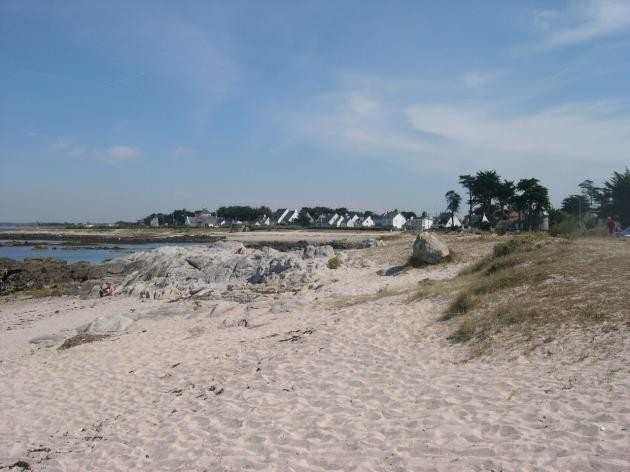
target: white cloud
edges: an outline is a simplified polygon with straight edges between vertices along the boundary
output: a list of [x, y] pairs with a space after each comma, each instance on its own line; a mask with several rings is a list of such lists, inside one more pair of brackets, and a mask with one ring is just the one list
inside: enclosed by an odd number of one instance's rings
[[507, 69], [497, 69], [499, 70], [481, 71], [472, 71], [464, 75], [463, 79], [465, 84], [472, 89], [480, 89], [488, 83], [507, 73]]
[[49, 147], [52, 150], [56, 150], [58, 151], [66, 149], [70, 146], [70, 144], [64, 140], [60, 138], [55, 141], [55, 142], [50, 144]]
[[570, 7], [566, 11], [548, 10], [534, 12], [534, 24], [541, 35], [540, 39], [532, 45], [525, 47], [525, 50], [541, 51], [559, 48], [602, 38], [611, 35], [630, 31], [630, 3], [626, 0], [586, 0], [578, 3], [570, 3]]
[[182, 159], [190, 157], [194, 155], [196, 151], [192, 148], [184, 146], [178, 146], [170, 153], [170, 157], [173, 159]]
[[[424, 178], [430, 179], [434, 176], [457, 175], [486, 168], [495, 169], [507, 178], [538, 177], [562, 199], [583, 178], [604, 179], [612, 170], [625, 168], [630, 150], [630, 114], [619, 104], [613, 102], [573, 103], [521, 114], [507, 113], [489, 103], [483, 104], [460, 103], [404, 104], [381, 101], [369, 96], [358, 98], [355, 93], [331, 95], [316, 107], [312, 102], [296, 121], [303, 136], [319, 146], [343, 153], [353, 159], [372, 159], [402, 164]], [[365, 107], [357, 107], [355, 103], [372, 103], [369, 114], [364, 113]]]
[[576, 103], [528, 114], [507, 116], [478, 107], [457, 107], [450, 105], [414, 106], [407, 110], [410, 121], [416, 129], [445, 137], [457, 146], [477, 154], [495, 155], [505, 159], [529, 156], [544, 157], [549, 164], [568, 165], [577, 161], [598, 164], [618, 165], [630, 152], [630, 137], [627, 131], [630, 127], [630, 115], [617, 115], [617, 109], [613, 104], [601, 102], [597, 103]]
[[99, 161], [115, 165], [134, 159], [142, 155], [142, 150], [140, 147], [127, 145], [117, 145], [111, 146], [105, 149], [94, 149], [70, 140], [58, 139], [56, 142], [49, 145], [49, 149], [62, 156], [73, 159], [80, 159], [90, 161]]
[[120, 145], [111, 147], [105, 151], [105, 154], [111, 158], [119, 160], [124, 160], [132, 158], [139, 156], [141, 152], [140, 148], [131, 146]]

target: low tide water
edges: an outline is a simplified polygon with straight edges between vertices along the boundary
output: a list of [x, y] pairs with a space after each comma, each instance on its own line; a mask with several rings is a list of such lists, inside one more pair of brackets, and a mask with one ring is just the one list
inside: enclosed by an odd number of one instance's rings
[[[107, 260], [125, 256], [133, 252], [154, 249], [158, 247], [169, 246], [203, 246], [208, 244], [190, 243], [165, 243], [131, 244], [102, 244], [75, 246], [67, 245], [59, 241], [29, 241], [29, 243], [41, 245], [37, 248], [33, 245], [0, 246], [0, 258], [7, 258], [21, 261], [27, 258], [49, 257], [64, 260], [68, 263], [83, 261], [93, 264], [98, 264]], [[0, 243], [5, 243], [8, 241], [0, 241]]]

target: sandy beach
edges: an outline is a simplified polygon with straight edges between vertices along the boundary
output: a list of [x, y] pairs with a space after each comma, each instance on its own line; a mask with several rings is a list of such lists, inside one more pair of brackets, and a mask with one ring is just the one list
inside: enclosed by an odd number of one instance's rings
[[[317, 286], [292, 293], [268, 294], [248, 303], [212, 300], [150, 300], [124, 295], [98, 299], [64, 297], [8, 301], [0, 304], [0, 468], [26, 462], [33, 471], [233, 471], [240, 470], [293, 471], [620, 471], [630, 470], [630, 329], [568, 331], [564, 337], [528, 350], [499, 349], [490, 356], [472, 357], [468, 346], [449, 342], [447, 325], [439, 321], [448, 303], [446, 299], [410, 300], [409, 294], [425, 279], [448, 279], [492, 246], [492, 241], [459, 246], [462, 258], [456, 263], [409, 270], [394, 276], [379, 275], [401, 263], [409, 250], [409, 240], [402, 239], [380, 247], [342, 252], [343, 266], [336, 270], [318, 267]], [[80, 326], [104, 315], [133, 315], [133, 324], [123, 331], [94, 342], [58, 351], [58, 347]]]

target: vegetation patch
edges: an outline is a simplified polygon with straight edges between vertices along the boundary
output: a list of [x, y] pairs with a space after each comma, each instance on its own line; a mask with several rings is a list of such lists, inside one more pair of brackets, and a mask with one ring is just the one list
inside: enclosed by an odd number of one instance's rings
[[330, 258], [327, 263], [327, 267], [330, 269], [337, 269], [341, 267], [342, 263], [341, 259], [337, 256], [333, 256], [335, 257]]
[[453, 342], [475, 342], [474, 349], [479, 353], [510, 330], [521, 339], [531, 339], [543, 334], [547, 337], [557, 328], [571, 324], [599, 323], [609, 320], [630, 320], [630, 292], [621, 286], [630, 276], [630, 268], [626, 262], [630, 256], [630, 247], [612, 238], [579, 238], [570, 240], [539, 235], [527, 235], [514, 237], [496, 246], [492, 254], [473, 264], [453, 279], [441, 281], [423, 281], [411, 298], [443, 297], [451, 300], [441, 320], [453, 324], [449, 339]]
[[100, 341], [110, 337], [110, 335], [85, 333], [81, 333], [65, 340], [63, 344], [57, 350], [64, 350], [80, 345], [88, 343]]

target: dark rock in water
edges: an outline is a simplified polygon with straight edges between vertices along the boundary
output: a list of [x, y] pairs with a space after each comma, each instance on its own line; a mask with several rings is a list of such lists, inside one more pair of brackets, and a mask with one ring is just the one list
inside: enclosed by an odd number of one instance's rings
[[62, 260], [51, 258], [28, 258], [23, 261], [18, 261], [0, 257], [0, 294], [18, 291], [39, 289], [55, 285], [62, 286], [71, 283], [75, 284], [102, 277], [103, 269], [99, 266], [93, 266], [86, 262], [80, 262], [69, 264]]

